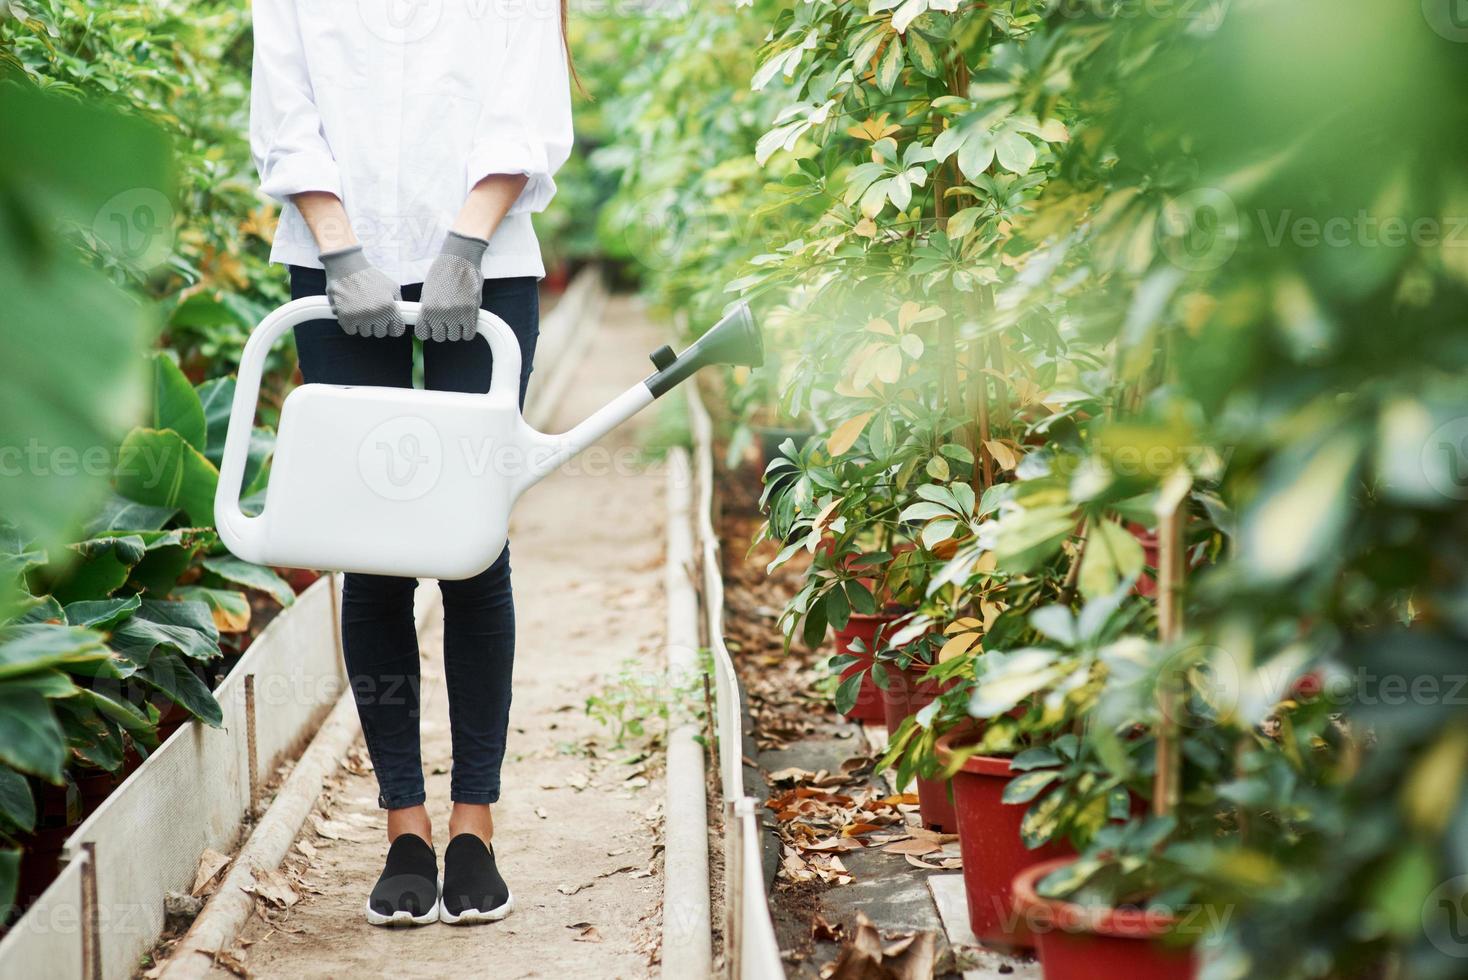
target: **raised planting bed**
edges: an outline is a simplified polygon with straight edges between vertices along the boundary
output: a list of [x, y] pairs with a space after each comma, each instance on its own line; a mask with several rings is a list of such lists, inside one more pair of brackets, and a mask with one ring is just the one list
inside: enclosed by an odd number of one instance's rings
[[63, 871], [0, 941], [0, 977], [121, 978], [132, 976], [141, 958], [152, 948], [165, 927], [165, 896], [170, 890], [188, 892], [204, 849], [228, 851], [234, 844], [270, 774], [298, 750], [346, 687], [336, 638], [334, 577], [320, 578], [262, 631], [214, 692], [224, 714], [218, 729], [191, 722], [183, 724], [72, 832], [62, 848]]

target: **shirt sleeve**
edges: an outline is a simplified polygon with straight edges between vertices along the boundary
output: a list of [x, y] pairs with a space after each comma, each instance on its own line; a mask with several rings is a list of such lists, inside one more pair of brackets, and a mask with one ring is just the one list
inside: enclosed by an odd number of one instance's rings
[[342, 195], [339, 169], [325, 137], [321, 116], [315, 103], [295, 7], [295, 0], [253, 0], [254, 49], [250, 111], [250, 142], [263, 193], [285, 204], [292, 195], [307, 191], [322, 191]]
[[505, 58], [482, 108], [468, 162], [466, 194], [484, 177], [495, 174], [525, 174], [529, 180], [508, 213], [543, 212], [557, 191], [553, 176], [569, 157], [573, 141], [571, 103], [568, 66], [557, 4], [543, 2], [514, 5], [518, 10], [509, 26]]

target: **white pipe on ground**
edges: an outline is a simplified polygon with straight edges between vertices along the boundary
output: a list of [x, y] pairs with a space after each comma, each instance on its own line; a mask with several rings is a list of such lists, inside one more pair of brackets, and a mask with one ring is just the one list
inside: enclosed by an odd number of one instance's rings
[[[662, 974], [668, 978], [703, 978], [712, 974], [712, 943], [706, 783], [703, 747], [699, 741], [701, 726], [693, 718], [679, 718], [668, 743], [666, 777]], [[687, 452], [679, 447], [668, 452], [667, 485], [666, 573], [668, 677], [674, 691], [684, 691], [699, 675], [699, 602], [691, 578], [694, 561], [691, 525], [691, 479]]]

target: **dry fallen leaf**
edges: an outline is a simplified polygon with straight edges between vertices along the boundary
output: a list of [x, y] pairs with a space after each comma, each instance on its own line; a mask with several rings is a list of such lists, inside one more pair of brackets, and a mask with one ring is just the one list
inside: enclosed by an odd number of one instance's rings
[[784, 783], [791, 783], [807, 781], [814, 778], [816, 774], [810, 771], [796, 767], [788, 767], [769, 774], [769, 782], [773, 785]]
[[601, 934], [594, 925], [586, 922], [577, 922], [567, 927], [578, 931], [578, 934], [574, 937], [574, 941], [583, 942], [594, 942], [598, 943], [602, 941]]
[[212, 849], [205, 849], [200, 859], [190, 894], [197, 897], [212, 893], [219, 877], [231, 861], [230, 857]]
[[884, 853], [900, 854], [918, 856], [942, 850], [942, 845], [929, 840], [909, 839], [889, 844], [881, 848]]
[[561, 894], [569, 896], [575, 894], [592, 886], [591, 882], [558, 885], [557, 889]]
[[365, 835], [358, 829], [343, 821], [328, 819], [313, 815], [311, 819], [313, 828], [317, 834], [326, 839], [333, 840], [340, 840], [355, 843], [368, 843], [374, 838]]
[[297, 851], [309, 860], [314, 860], [318, 852], [317, 848], [311, 843], [303, 838], [295, 842], [294, 846]]
[[817, 913], [811, 924], [811, 936], [813, 940], [839, 942], [844, 936], [844, 927], [839, 923], [832, 925], [823, 916]]
[[216, 965], [239, 977], [249, 979], [252, 975], [245, 962], [243, 950], [234, 949], [221, 949], [214, 953], [213, 960]]
[[278, 871], [257, 868], [253, 871], [254, 883], [244, 889], [263, 901], [278, 908], [287, 909], [299, 901], [300, 896], [290, 880]]
[[623, 873], [636, 871], [639, 870], [637, 865], [628, 865], [618, 867], [608, 871], [603, 872], [597, 875], [598, 878], [604, 878]]
[[865, 915], [858, 911], [856, 929], [849, 944], [844, 947], [829, 973], [830, 980], [929, 980], [934, 974], [936, 943], [932, 932], [909, 933], [901, 936], [884, 946], [878, 930]]

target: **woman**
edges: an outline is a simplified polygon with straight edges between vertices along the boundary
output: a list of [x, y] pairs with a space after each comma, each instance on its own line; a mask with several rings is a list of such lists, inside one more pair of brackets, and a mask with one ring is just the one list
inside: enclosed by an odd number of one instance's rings
[[[283, 205], [271, 259], [289, 266], [292, 298], [325, 294], [336, 318], [296, 327], [300, 367], [307, 382], [411, 386], [414, 342], [393, 302], [401, 298], [423, 304], [414, 333], [421, 340], [427, 388], [487, 392], [492, 368], [489, 345], [475, 334], [478, 309], [494, 311], [515, 331], [522, 351], [520, 390], [522, 404], [538, 335], [537, 279], [545, 275], [530, 215], [545, 208], [555, 192], [553, 175], [569, 154], [572, 137], [564, 13], [542, 0], [253, 0], [255, 47], [250, 129], [252, 149], [264, 192]], [[511, 700], [514, 618], [508, 549], [488, 570], [468, 580], [440, 582], [444, 611], [444, 659], [452, 732], [452, 801], [441, 883], [425, 799], [419, 743], [419, 674], [411, 579], [353, 574], [346, 576], [342, 620], [345, 661], [387, 817], [388, 852], [383, 872], [366, 904], [372, 924], [472, 923], [502, 919], [513, 906], [490, 845]]]

